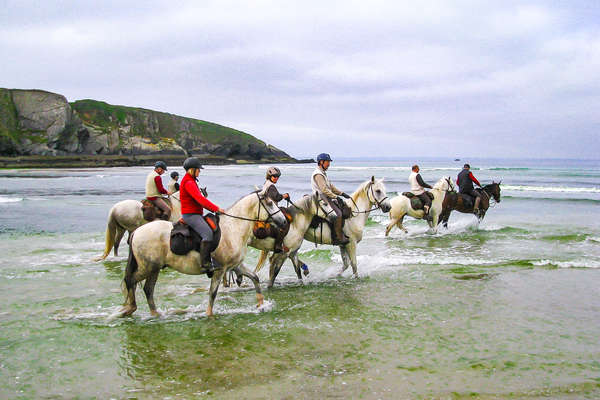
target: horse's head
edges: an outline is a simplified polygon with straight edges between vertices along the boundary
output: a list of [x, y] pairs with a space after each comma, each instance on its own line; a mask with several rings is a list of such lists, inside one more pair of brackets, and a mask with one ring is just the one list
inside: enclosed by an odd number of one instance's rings
[[262, 220], [268, 221], [272, 221], [281, 228], [287, 224], [287, 220], [285, 216], [274, 200], [270, 197], [260, 193], [261, 192], [257, 192], [256, 195], [258, 199], [258, 214], [257, 219]]
[[375, 179], [373, 175], [371, 179], [368, 183], [364, 188], [368, 199], [372, 204], [376, 204], [385, 214], [391, 210], [391, 206], [390, 201], [387, 195], [385, 186], [382, 179]]
[[486, 185], [484, 188], [494, 199], [497, 203], [500, 203], [501, 199], [500, 191], [501, 193], [500, 185], [501, 181], [497, 183], [493, 181], [492, 184]]
[[444, 177], [440, 178], [433, 188], [442, 191], [446, 192], [450, 191], [454, 191], [455, 189], [454, 183], [452, 181], [451, 177], [447, 176], [449, 177]]

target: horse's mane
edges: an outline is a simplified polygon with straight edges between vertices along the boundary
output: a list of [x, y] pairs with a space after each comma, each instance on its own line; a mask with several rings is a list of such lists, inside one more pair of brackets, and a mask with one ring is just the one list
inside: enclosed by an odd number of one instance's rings
[[441, 190], [441, 188], [445, 181], [451, 177], [441, 177], [436, 183], [435, 185], [434, 183], [433, 189], [436, 189]]
[[354, 196], [358, 197], [358, 195], [361, 191], [366, 190], [366, 187], [371, 183], [371, 179], [370, 179], [359, 185], [359, 187], [353, 192], [352, 197], [355, 202], [358, 199]]
[[310, 207], [310, 202], [312, 202], [312, 195], [305, 194], [303, 197], [292, 204], [290, 203], [289, 207], [287, 207], [287, 209], [294, 218], [300, 211], [295, 207], [297, 207], [304, 211], [309, 209]]

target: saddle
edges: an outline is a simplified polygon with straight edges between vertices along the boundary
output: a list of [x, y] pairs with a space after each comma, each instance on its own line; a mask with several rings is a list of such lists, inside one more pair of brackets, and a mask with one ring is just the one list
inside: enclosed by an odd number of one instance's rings
[[[414, 210], [422, 210], [424, 205], [420, 198], [416, 195], [411, 192], [403, 192], [402, 195], [410, 199], [411, 203], [411, 208]], [[428, 195], [431, 200], [435, 199], [433, 193], [426, 191], [425, 193]]]
[[[170, 237], [170, 248], [173, 253], [179, 255], [185, 255], [194, 250], [199, 251], [202, 240], [201, 236], [181, 219], [173, 224], [173, 228]], [[219, 226], [219, 216], [214, 214], [208, 214], [203, 216], [208, 225], [210, 226], [213, 231], [213, 239], [211, 249], [212, 253], [218, 247], [221, 236], [221, 230]]]
[[[337, 204], [340, 209], [342, 213], [342, 228], [345, 224], [345, 220], [352, 217], [352, 210], [345, 202], [338, 199], [332, 200]], [[327, 223], [332, 231], [334, 229], [333, 225], [325, 216], [315, 215], [312, 219], [310, 224], [310, 228], [315, 229], [319, 227], [323, 223]]]
[[[142, 206], [143, 217], [146, 221], [151, 222], [162, 217], [164, 213], [163, 211], [154, 205], [154, 203], [146, 198], [141, 200]], [[173, 208], [170, 199], [166, 198], [162, 198], [171, 209]]]
[[279, 207], [286, 218], [288, 223], [284, 228], [280, 228], [274, 224], [268, 222], [260, 221], [255, 222], [253, 228], [253, 232], [254, 236], [258, 239], [264, 239], [268, 237], [275, 238], [279, 237], [280, 232], [284, 237], [289, 231], [291, 222], [293, 221], [293, 216], [289, 211], [287, 207]]

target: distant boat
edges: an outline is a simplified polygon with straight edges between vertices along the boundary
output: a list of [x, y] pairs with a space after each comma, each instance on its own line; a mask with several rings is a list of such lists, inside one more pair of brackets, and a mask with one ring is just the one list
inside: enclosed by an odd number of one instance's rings
[[459, 158], [455, 158], [454, 161], [460, 161], [460, 159]]

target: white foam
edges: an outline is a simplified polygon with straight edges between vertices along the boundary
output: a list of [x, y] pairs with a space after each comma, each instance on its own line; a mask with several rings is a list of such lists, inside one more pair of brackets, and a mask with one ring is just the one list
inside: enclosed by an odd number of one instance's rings
[[552, 187], [542, 186], [510, 185], [502, 185], [502, 191], [522, 191], [545, 192], [557, 192], [580, 193], [600, 193], [600, 188], [594, 187], [590, 187], [586, 188], [582, 187], [564, 187], [556, 186]]
[[596, 261], [581, 260], [567, 261], [556, 261], [545, 259], [544, 260], [536, 261], [531, 264], [538, 266], [548, 266], [546, 265], [556, 266], [559, 268], [589, 268], [596, 269], [600, 268], [600, 262]]
[[12, 203], [19, 202], [24, 200], [24, 198], [18, 197], [12, 197], [4, 196], [0, 196], [0, 203]]

